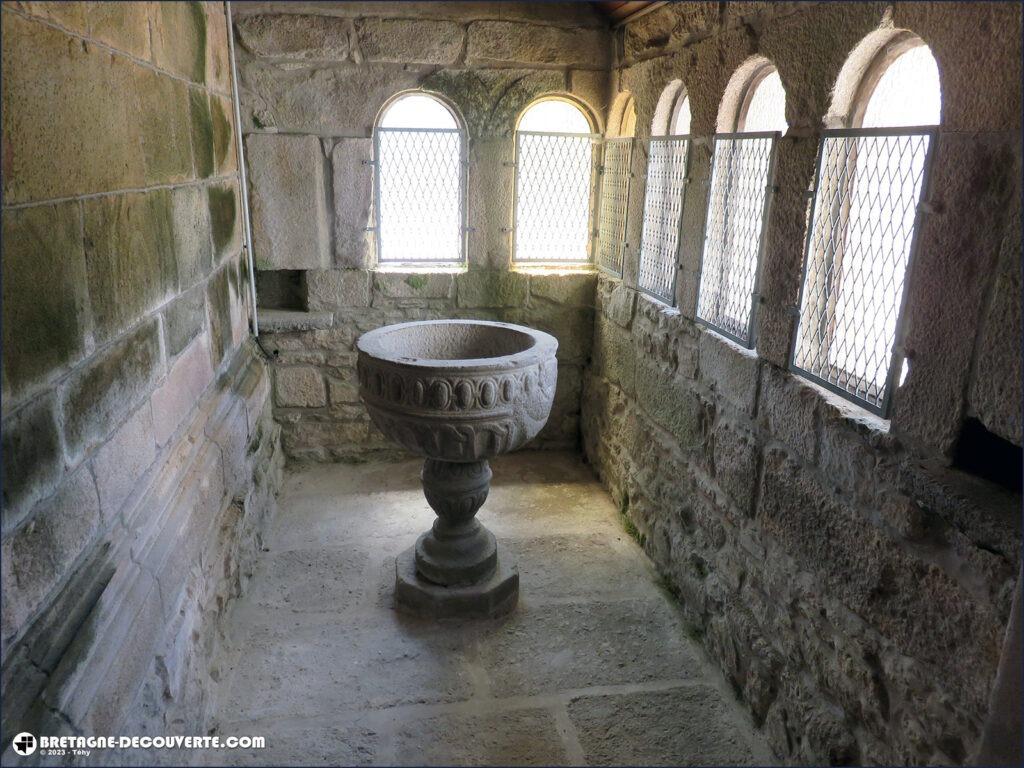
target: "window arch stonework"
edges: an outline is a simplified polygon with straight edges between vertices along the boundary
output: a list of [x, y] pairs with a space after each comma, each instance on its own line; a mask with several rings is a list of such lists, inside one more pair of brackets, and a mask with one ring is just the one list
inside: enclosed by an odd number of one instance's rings
[[651, 130], [651, 136], [678, 135], [688, 135], [691, 131], [691, 106], [688, 92], [682, 80], [677, 79], [670, 82], [661, 93], [652, 119]]
[[746, 124], [751, 105], [767, 81], [771, 84], [777, 84], [774, 95], [782, 100], [777, 112], [782, 116], [778, 121], [780, 125], [772, 130], [785, 131], [785, 91], [774, 64], [764, 56], [754, 55], [743, 62], [732, 74], [720, 100], [716, 126], [716, 133], [730, 133], [748, 130]]

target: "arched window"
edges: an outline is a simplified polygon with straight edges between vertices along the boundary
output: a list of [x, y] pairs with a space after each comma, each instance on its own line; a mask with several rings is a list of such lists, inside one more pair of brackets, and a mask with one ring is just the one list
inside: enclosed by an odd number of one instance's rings
[[677, 98], [671, 116], [669, 131], [672, 135], [689, 135], [691, 128], [691, 110], [688, 95], [684, 90]]
[[882, 415], [886, 415], [892, 392], [905, 374], [899, 323], [905, 292], [907, 270], [913, 254], [919, 206], [925, 186], [930, 151], [942, 108], [938, 67], [928, 47], [912, 33], [898, 32], [880, 47], [874, 40], [868, 57], [860, 45], [841, 72], [830, 115], [844, 114], [849, 127], [826, 130], [822, 137], [806, 256], [799, 326], [792, 360], [795, 370]]
[[941, 109], [941, 91], [937, 64], [929, 48], [916, 35], [900, 36], [898, 44], [888, 46], [874, 61], [862, 80], [852, 117], [852, 127], [875, 128], [939, 125]]
[[548, 97], [531, 104], [521, 115], [516, 128], [516, 174], [514, 212], [514, 260], [519, 263], [548, 264], [584, 263], [591, 261], [591, 213], [596, 151], [600, 137], [594, 134], [592, 121], [576, 103], [566, 98]]
[[718, 133], [785, 132], [789, 129], [785, 117], [785, 91], [777, 69], [768, 59], [762, 56], [752, 56], [734, 72], [727, 85], [720, 104], [716, 125]]
[[614, 103], [610, 112], [610, 118], [606, 135], [610, 138], [629, 138], [635, 136], [636, 124], [637, 119], [635, 101], [631, 93], [627, 91], [619, 94]]
[[618, 95], [611, 109], [607, 135], [603, 143], [600, 171], [600, 202], [597, 263], [602, 270], [618, 277], [622, 276], [628, 206], [630, 192], [634, 142], [637, 115], [634, 98], [627, 90]]
[[652, 124], [652, 137], [648, 145], [643, 224], [638, 269], [637, 285], [641, 291], [669, 305], [675, 305], [675, 287], [678, 268], [678, 250], [683, 206], [687, 180], [690, 143], [689, 139], [691, 114], [688, 96], [681, 80], [673, 80], [665, 89], [659, 99]]
[[788, 128], [785, 118], [785, 92], [776, 68], [764, 57], [752, 57], [733, 73], [721, 102], [717, 124], [719, 132], [715, 137], [710, 189], [698, 295], [697, 319], [722, 334], [748, 347], [752, 347], [764, 228], [773, 174], [776, 139]]
[[526, 108], [520, 117], [517, 126], [517, 132], [540, 132], [578, 134], [590, 134], [593, 128], [590, 118], [578, 105], [568, 99], [556, 97], [548, 97], [535, 102]]
[[785, 92], [778, 72], [771, 64], [765, 63], [754, 73], [749, 82], [736, 118], [735, 131], [740, 132], [753, 132], [776, 131], [784, 133], [788, 127], [785, 117]]
[[465, 257], [465, 133], [454, 108], [432, 95], [417, 92], [402, 95], [390, 102], [382, 112], [375, 130], [376, 198], [375, 202], [378, 263], [383, 264], [455, 264], [463, 262]]
[[687, 92], [682, 81], [677, 79], [669, 83], [662, 93], [656, 106], [651, 128], [651, 136], [678, 135], [688, 135], [690, 131], [691, 115], [690, 103]]

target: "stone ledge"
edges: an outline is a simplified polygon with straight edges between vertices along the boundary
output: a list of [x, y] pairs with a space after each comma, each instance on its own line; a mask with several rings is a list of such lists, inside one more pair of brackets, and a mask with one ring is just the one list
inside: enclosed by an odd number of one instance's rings
[[407, 275], [416, 274], [461, 274], [468, 271], [466, 265], [462, 263], [447, 265], [417, 265], [413, 263], [378, 263], [369, 270], [374, 273]]
[[[652, 312], [672, 317], [684, 316], [679, 307], [670, 305], [664, 301], [622, 282], [623, 288], [630, 290], [636, 293], [638, 301], [644, 301], [643, 306], [648, 308]], [[686, 319], [693, 319], [688, 317]]]
[[258, 309], [258, 322], [260, 330], [267, 333], [275, 333], [310, 330], [321, 330], [333, 327], [334, 319], [332, 313], [324, 311], [312, 312], [293, 310], [265, 309]]
[[823, 410], [823, 417], [827, 416], [830, 420], [842, 422], [858, 430], [874, 436], [881, 440], [887, 440], [892, 432], [890, 419], [883, 418], [867, 410], [856, 403], [846, 399], [815, 382], [803, 376], [797, 371], [787, 368], [788, 373], [799, 380], [817, 394], [820, 400], [820, 406]]
[[[556, 276], [567, 275], [581, 275], [596, 276], [600, 273], [595, 265], [575, 263], [564, 265], [531, 265], [527, 263], [515, 263], [508, 270], [512, 272], [541, 276], [550, 275]], [[608, 277], [614, 277], [605, 273]]]

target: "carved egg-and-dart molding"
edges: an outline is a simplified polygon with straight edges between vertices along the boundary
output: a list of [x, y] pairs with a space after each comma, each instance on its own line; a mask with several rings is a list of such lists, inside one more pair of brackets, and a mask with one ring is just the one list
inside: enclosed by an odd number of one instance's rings
[[389, 438], [423, 457], [455, 461], [474, 461], [514, 450], [537, 434], [546, 421], [555, 392], [557, 376], [557, 341], [549, 334], [519, 326], [495, 322], [450, 320], [403, 323], [369, 332], [359, 339], [357, 368], [360, 394], [375, 425]]

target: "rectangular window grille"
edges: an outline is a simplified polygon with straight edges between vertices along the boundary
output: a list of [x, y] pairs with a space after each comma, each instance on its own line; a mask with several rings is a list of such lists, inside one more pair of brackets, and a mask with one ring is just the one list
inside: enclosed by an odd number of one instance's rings
[[905, 275], [915, 247], [920, 204], [927, 177], [935, 130], [928, 128], [827, 130], [821, 139], [806, 250], [798, 327], [791, 363], [795, 370], [829, 389], [883, 416], [902, 367], [899, 319], [906, 291]]
[[558, 264], [587, 262], [591, 260], [591, 216], [596, 154], [595, 149], [600, 137], [593, 135], [517, 131], [516, 178], [514, 208], [514, 258], [515, 262]]
[[463, 262], [465, 253], [465, 149], [462, 131], [457, 129], [378, 128], [375, 133], [376, 193], [376, 232], [379, 263], [448, 264]]
[[611, 274], [621, 277], [625, 244], [633, 146], [633, 138], [617, 138], [605, 140], [601, 176], [601, 185], [598, 266]]
[[688, 155], [690, 144], [688, 137], [671, 136], [650, 138], [649, 146], [638, 278], [638, 287], [643, 291], [670, 305], [674, 305], [679, 239], [686, 185], [688, 181]]
[[697, 318], [720, 333], [748, 347], [753, 347], [754, 302], [759, 280], [763, 234], [774, 171], [775, 142], [779, 134], [775, 132], [725, 134], [715, 135], [711, 181], [706, 220], [698, 297]]

